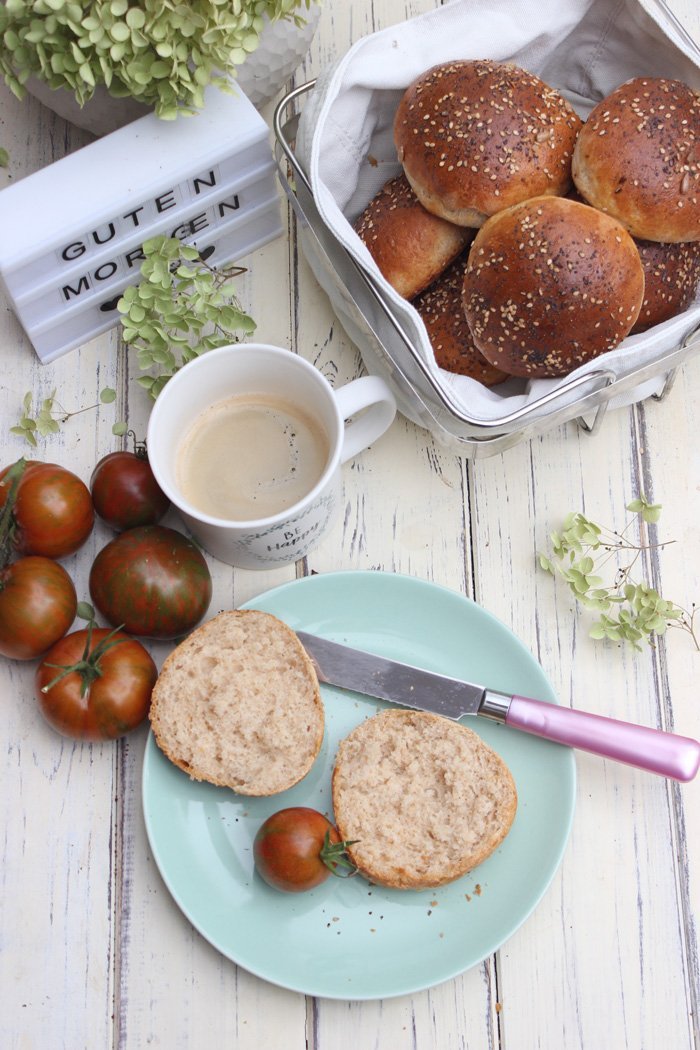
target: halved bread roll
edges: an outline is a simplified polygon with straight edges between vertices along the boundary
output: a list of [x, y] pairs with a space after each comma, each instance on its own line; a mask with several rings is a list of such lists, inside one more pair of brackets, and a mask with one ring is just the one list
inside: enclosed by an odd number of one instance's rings
[[459, 878], [484, 861], [504, 839], [514, 820], [517, 804], [516, 787], [507, 765], [478, 735], [461, 724], [428, 712], [389, 708], [359, 724], [339, 745], [332, 780], [334, 818], [342, 840], [357, 840], [347, 851], [363, 875], [377, 884], [403, 889], [432, 888]]
[[194, 631], [166, 658], [154, 689], [149, 715], [156, 742], [167, 757], [194, 779], [225, 786], [243, 795], [265, 796], [284, 791], [302, 779], [310, 769], [320, 749], [324, 730], [324, 711], [314, 667], [294, 632], [274, 615], [256, 610], [223, 612]]

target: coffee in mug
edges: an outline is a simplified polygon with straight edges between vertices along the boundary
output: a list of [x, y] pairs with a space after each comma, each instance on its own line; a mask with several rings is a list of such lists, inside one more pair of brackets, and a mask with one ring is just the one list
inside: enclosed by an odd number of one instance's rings
[[184, 436], [177, 454], [176, 475], [179, 488], [186, 501], [198, 510], [217, 518], [240, 521], [261, 519], [276, 515], [297, 503], [311, 491], [323, 475], [329, 457], [330, 441], [321, 423], [295, 404], [281, 398], [249, 394], [223, 400], [206, 409], [195, 421]]
[[158, 396], [148, 423], [147, 442], [149, 462], [160, 487], [168, 496], [194, 538], [211, 554], [229, 564], [252, 569], [268, 569], [302, 558], [319, 543], [342, 508], [342, 466], [385, 433], [396, 415], [396, 403], [390, 387], [379, 376], [365, 375], [335, 389], [310, 362], [286, 349], [263, 344], [234, 344], [209, 351], [186, 364], [170, 379]]

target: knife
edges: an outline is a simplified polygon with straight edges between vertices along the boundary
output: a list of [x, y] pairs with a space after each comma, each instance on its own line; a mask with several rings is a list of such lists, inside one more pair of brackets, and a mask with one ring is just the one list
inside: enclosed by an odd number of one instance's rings
[[425, 710], [456, 720], [467, 715], [478, 715], [537, 736], [631, 765], [678, 781], [690, 781], [697, 774], [700, 763], [700, 743], [694, 739], [597, 715], [535, 699], [504, 693], [349, 647], [303, 631], [295, 631], [313, 662], [321, 682], [421, 710]]

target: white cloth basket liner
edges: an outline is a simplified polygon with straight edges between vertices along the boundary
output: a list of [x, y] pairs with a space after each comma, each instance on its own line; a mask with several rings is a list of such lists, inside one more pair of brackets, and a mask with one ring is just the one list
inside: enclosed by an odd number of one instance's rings
[[[401, 170], [393, 143], [392, 120], [404, 89], [419, 75], [436, 63], [462, 58], [484, 58], [513, 61], [559, 89], [585, 120], [593, 105], [624, 81], [642, 75], [679, 79], [700, 91], [700, 53], [659, 0], [561, 0], [554, 4], [533, 0], [454, 0], [435, 10], [360, 39], [345, 56], [321, 73], [302, 110], [295, 151], [309, 178], [318, 212], [327, 227], [371, 276], [441, 389], [449, 390], [452, 401], [474, 420], [491, 421], [523, 408], [571, 378], [604, 367], [622, 378], [679, 345], [700, 323], [700, 301], [696, 301], [686, 312], [641, 334], [627, 337], [617, 349], [600, 356], [563, 379], [529, 381], [513, 378], [491, 389], [468, 377], [452, 374], [438, 367], [423, 323], [414, 308], [388, 285], [351, 224], [380, 188]], [[662, 390], [663, 374], [611, 399], [610, 407], [633, 403]], [[341, 291], [311, 263], [340, 317], [344, 314]]]

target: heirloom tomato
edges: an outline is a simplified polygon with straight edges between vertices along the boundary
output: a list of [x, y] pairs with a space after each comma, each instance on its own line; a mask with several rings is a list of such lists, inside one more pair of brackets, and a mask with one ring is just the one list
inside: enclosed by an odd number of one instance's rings
[[170, 506], [170, 501], [160, 488], [154, 476], [145, 453], [124, 451], [109, 453], [99, 461], [91, 476], [90, 488], [95, 509], [100, 518], [119, 531], [143, 525], [152, 525], [158, 523]]
[[345, 876], [356, 873], [355, 865], [346, 857], [346, 849], [352, 842], [342, 842], [335, 826], [321, 813], [308, 807], [290, 807], [276, 812], [266, 819], [255, 836], [253, 850], [256, 869], [265, 882], [274, 888], [287, 892], [300, 892], [312, 889], [325, 881], [330, 874]]
[[136, 728], [147, 717], [152, 692], [157, 676], [156, 664], [141, 643], [118, 630], [90, 626], [61, 638], [50, 650], [37, 669], [35, 679], [35, 693], [43, 714], [51, 726], [64, 736], [91, 741], [116, 739]]
[[66, 633], [75, 618], [77, 605], [76, 591], [68, 574], [58, 562], [39, 556], [27, 556], [0, 570], [0, 655], [13, 659], [28, 660], [37, 658]]
[[72, 554], [85, 542], [93, 527], [94, 521], [93, 505], [88, 488], [74, 473], [56, 464], [21, 460], [0, 472], [0, 510], [4, 508], [9, 498], [12, 502], [8, 528], [10, 544], [18, 553], [39, 555], [51, 558], [61, 558]]
[[212, 592], [212, 580], [206, 561], [197, 547], [181, 533], [160, 525], [138, 527], [121, 533], [99, 552], [92, 566], [89, 579], [90, 594], [95, 605], [111, 625], [120, 626], [130, 634], [162, 639], [176, 638], [188, 632], [202, 619], [210, 604]]

